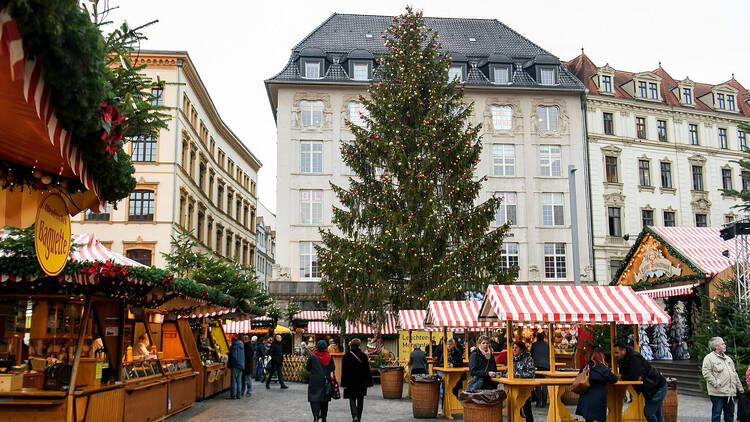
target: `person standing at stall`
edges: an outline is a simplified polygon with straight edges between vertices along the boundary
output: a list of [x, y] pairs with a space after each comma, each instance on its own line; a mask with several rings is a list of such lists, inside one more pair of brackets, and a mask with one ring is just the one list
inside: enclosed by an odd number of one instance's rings
[[408, 364], [411, 369], [411, 375], [420, 374], [427, 374], [427, 358], [425, 353], [420, 348], [419, 344], [414, 344], [413, 347], [414, 351], [410, 354], [410, 358]]
[[664, 418], [662, 412], [662, 404], [667, 392], [667, 386], [666, 379], [654, 368], [645, 359], [641, 354], [636, 352], [631, 348], [622, 343], [616, 343], [614, 349], [614, 355], [618, 362], [619, 373], [618, 377], [623, 380], [630, 381], [642, 381], [643, 385], [634, 385], [633, 387], [636, 392], [642, 394], [645, 400], [644, 415], [648, 422], [664, 422]]
[[327, 387], [330, 384], [335, 372], [335, 366], [330, 354], [327, 349], [328, 346], [326, 340], [319, 340], [315, 350], [306, 363], [306, 370], [311, 374], [308, 383], [308, 399], [315, 422], [326, 422], [328, 409], [328, 405], [331, 399]]
[[236, 336], [232, 341], [232, 346], [230, 347], [228, 361], [228, 366], [231, 370], [230, 399], [240, 399], [242, 392], [242, 376], [245, 364], [244, 345]]
[[497, 388], [498, 383], [490, 379], [497, 376], [497, 369], [490, 344], [488, 336], [480, 336], [477, 342], [478, 346], [471, 354], [469, 358], [469, 375], [473, 377], [467, 386], [467, 390], [493, 390]]
[[733, 361], [726, 353], [726, 345], [721, 337], [715, 337], [709, 340], [709, 347], [712, 351], [704, 358], [702, 365], [702, 374], [706, 382], [709, 397], [712, 403], [712, 422], [719, 422], [723, 413], [725, 422], [733, 422], [736, 399], [736, 395], [745, 393]]
[[283, 355], [282, 336], [277, 334], [274, 339], [274, 341], [271, 345], [268, 352], [271, 358], [270, 365], [271, 369], [269, 370], [265, 388], [270, 389], [270, 384], [272, 376], [275, 372], [277, 375], [281, 390], [289, 387], [285, 385], [282, 372]]
[[364, 397], [367, 393], [367, 388], [373, 386], [371, 370], [367, 356], [361, 350], [361, 341], [355, 337], [349, 343], [350, 351], [343, 356], [342, 362], [341, 385], [344, 389], [344, 398], [349, 399], [350, 409], [353, 422], [359, 422], [362, 416], [363, 410]]
[[[535, 378], [535, 369], [533, 359], [527, 348], [526, 344], [522, 341], [515, 341], [512, 346], [513, 360], [513, 366], [514, 376], [518, 378]], [[526, 422], [534, 422], [531, 403], [531, 398], [529, 398], [522, 408], [522, 416], [525, 418]]]
[[259, 340], [257, 336], [253, 336], [251, 340], [255, 345], [255, 351], [254, 355], [255, 361], [255, 371], [254, 376], [256, 381], [260, 382], [262, 380], [262, 376], [264, 367], [264, 360], [266, 353], [266, 349], [262, 341]]
[[[537, 371], [550, 371], [550, 346], [545, 340], [545, 335], [543, 332], [539, 332], [536, 337], [536, 341], [531, 346], [531, 354]], [[544, 407], [547, 402], [547, 387], [539, 385], [535, 389], [537, 400], [537, 407]], [[538, 378], [544, 378], [544, 375], [537, 375]]]
[[244, 355], [243, 383], [242, 390], [240, 396], [248, 395], [248, 397], [252, 396], [252, 385], [253, 371], [254, 353], [255, 345], [247, 335], [244, 335]]
[[607, 410], [606, 383], [615, 383], [618, 381], [617, 377], [606, 364], [605, 357], [601, 349], [594, 349], [591, 353], [590, 360], [586, 366], [578, 372], [581, 372], [588, 368], [589, 374], [589, 387], [585, 392], [581, 393], [575, 413], [583, 417], [588, 422], [605, 422], [607, 418]]
[[[447, 356], [448, 366], [455, 368], [463, 367], [463, 349], [461, 349], [454, 338], [449, 338], [446, 343], [447, 343]], [[452, 392], [458, 399], [459, 392], [466, 378], [466, 374], [464, 373], [454, 387]]]

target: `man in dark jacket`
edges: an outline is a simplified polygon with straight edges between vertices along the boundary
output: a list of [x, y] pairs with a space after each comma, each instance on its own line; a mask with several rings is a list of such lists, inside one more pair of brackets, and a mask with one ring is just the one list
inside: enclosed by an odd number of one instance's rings
[[[460, 345], [458, 345], [455, 339], [449, 338], [447, 341], [447, 358], [449, 367], [464, 367], [463, 357], [464, 353]], [[462, 374], [461, 378], [455, 385], [452, 391], [454, 395], [458, 398], [459, 391], [463, 388], [463, 384], [466, 379], [466, 374]]]
[[266, 348], [263, 341], [259, 339], [254, 335], [250, 341], [255, 341], [255, 361], [256, 365], [255, 370], [255, 381], [261, 382], [262, 378], [264, 366], [264, 359], [266, 355]]
[[644, 415], [648, 422], [664, 422], [664, 418], [662, 414], [662, 403], [666, 395], [667, 389], [666, 379], [652, 366], [645, 359], [640, 353], [636, 353], [632, 348], [621, 343], [617, 343], [614, 348], [614, 357], [618, 360], [619, 376], [622, 380], [631, 381], [642, 381], [643, 385], [637, 385], [633, 386], [636, 392], [643, 394], [645, 400]]
[[[550, 347], [545, 340], [545, 334], [541, 332], [537, 334], [537, 339], [531, 346], [531, 354], [534, 361], [534, 364], [537, 371], [550, 371]], [[537, 407], [544, 407], [547, 401], [547, 386], [537, 386], [535, 389], [537, 400]], [[544, 378], [544, 375], [537, 375], [537, 378]]]
[[242, 374], [244, 369], [245, 363], [244, 346], [240, 340], [235, 337], [232, 341], [232, 346], [230, 347], [228, 359], [228, 366], [231, 370], [230, 397], [232, 399], [238, 399], [241, 397], [242, 389]]
[[268, 373], [268, 376], [266, 382], [266, 388], [270, 389], [271, 376], [276, 372], [282, 390], [288, 388], [284, 382], [282, 372], [283, 352], [281, 335], [276, 334], [274, 341], [271, 345], [268, 352], [271, 358], [270, 364], [271, 368]]
[[252, 395], [252, 386], [253, 370], [254, 354], [255, 344], [250, 340], [249, 336], [245, 335], [244, 338], [244, 359], [245, 363], [243, 373], [243, 383], [242, 394], [239, 396], [247, 395], [248, 397]]
[[411, 368], [411, 375], [420, 374], [427, 374], [427, 362], [426, 355], [420, 348], [419, 344], [414, 344], [413, 347], [414, 351], [410, 354], [409, 365]]

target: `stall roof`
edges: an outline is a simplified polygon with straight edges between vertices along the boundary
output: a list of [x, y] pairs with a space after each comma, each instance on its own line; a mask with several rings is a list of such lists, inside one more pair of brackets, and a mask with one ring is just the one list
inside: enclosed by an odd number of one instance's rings
[[479, 315], [479, 320], [499, 322], [505, 320], [528, 322], [572, 322], [597, 324], [614, 322], [621, 324], [659, 324], [671, 322], [669, 317], [649, 296], [636, 294], [631, 287], [613, 286], [565, 286], [515, 285], [490, 285], [487, 290]]
[[424, 322], [427, 311], [425, 310], [399, 310], [399, 327], [404, 330], [413, 330], [436, 331], [441, 329], [437, 327], [425, 327]]
[[[674, 227], [652, 226], [645, 229], [655, 235], [658, 240], [667, 243], [679, 252], [683, 258], [690, 261], [709, 277], [714, 276], [736, 263], [735, 242], [723, 240], [720, 235], [720, 227]], [[728, 250], [730, 255], [728, 259], [722, 253]]]
[[325, 321], [309, 321], [307, 327], [307, 333], [314, 334], [340, 334], [340, 328], [333, 325]]
[[479, 300], [468, 300], [466, 301], [431, 301], [429, 302], [424, 321], [425, 326], [456, 328], [487, 327], [500, 327], [503, 321], [479, 321], [478, 318], [480, 308], [483, 302]]
[[117, 264], [138, 267], [146, 267], [145, 265], [112, 251], [104, 246], [93, 233], [86, 233], [73, 235], [72, 243], [76, 246], [72, 248], [69, 257], [71, 261], [78, 262], [92, 261], [104, 262], [111, 261]]
[[249, 333], [252, 329], [251, 320], [247, 319], [248, 320], [232, 321], [226, 321], [223, 325], [224, 332], [227, 334], [242, 334]]
[[[375, 330], [372, 325], [361, 321], [352, 322], [350, 321], [346, 321], [346, 334], [374, 334]], [[392, 314], [388, 314], [385, 323], [380, 328], [380, 334], [385, 335], [398, 333], [397, 326], [396, 316]]]
[[320, 321], [326, 321], [328, 316], [328, 311], [301, 311], [293, 315], [292, 320]]
[[[212, 317], [219, 316], [231, 313], [236, 311], [236, 308], [225, 308], [225, 309], [214, 311], [209, 311], [198, 313], [187, 315], [183, 315], [177, 317], [179, 318], [193, 318]], [[218, 305], [208, 305], [212, 308], [218, 308]]]

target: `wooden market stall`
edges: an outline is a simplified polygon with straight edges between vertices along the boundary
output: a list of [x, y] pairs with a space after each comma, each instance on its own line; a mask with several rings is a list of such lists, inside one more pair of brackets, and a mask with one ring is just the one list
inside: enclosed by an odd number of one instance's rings
[[[331, 335], [338, 336], [342, 333], [340, 328], [326, 321], [309, 321], [306, 328], [306, 333], [315, 336], [314, 339], [317, 340], [317, 336], [322, 335], [329, 336]], [[341, 380], [341, 376], [343, 353], [331, 353], [334, 360], [335, 371], [335, 375], [338, 380]], [[315, 343], [310, 346], [315, 348]]]
[[[508, 350], [512, 350], [512, 328], [516, 322], [546, 323], [551, 335], [554, 323], [610, 324], [610, 345], [613, 349], [617, 324], [633, 325], [637, 331], [637, 324], [654, 324], [669, 323], [670, 319], [648, 296], [636, 294], [630, 287], [592, 286], [543, 286], [493, 285], [488, 288], [479, 313], [479, 320], [487, 322], [506, 322]], [[573, 383], [576, 372], [559, 372], [555, 370], [539, 372], [547, 378], [539, 379], [523, 379], [515, 377], [513, 369], [513, 355], [509, 352], [507, 377], [494, 379], [504, 385], [508, 400], [508, 422], [523, 422], [520, 412], [524, 404], [529, 398], [533, 389], [538, 386], [547, 386], [549, 390], [549, 407], [547, 421], [566, 421], [574, 419], [561, 400], [564, 390]], [[643, 398], [631, 388], [640, 381], [621, 381], [607, 386], [607, 404], [609, 411], [608, 421], [645, 421], [643, 414]], [[626, 391], [630, 391], [634, 398], [623, 413], [623, 399]], [[550, 348], [550, 364], [554, 368], [555, 357], [554, 350]], [[611, 366], [616, 374], [617, 368], [613, 352]]]

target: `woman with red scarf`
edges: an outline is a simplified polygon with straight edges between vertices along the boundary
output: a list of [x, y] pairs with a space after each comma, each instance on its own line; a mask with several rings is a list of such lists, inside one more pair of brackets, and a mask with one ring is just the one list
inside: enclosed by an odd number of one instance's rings
[[328, 394], [326, 386], [331, 383], [335, 368], [333, 360], [327, 349], [328, 345], [325, 340], [319, 340], [316, 346], [316, 349], [306, 363], [306, 368], [310, 375], [308, 386], [308, 397], [315, 422], [326, 422], [328, 410], [328, 405], [331, 398]]

